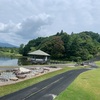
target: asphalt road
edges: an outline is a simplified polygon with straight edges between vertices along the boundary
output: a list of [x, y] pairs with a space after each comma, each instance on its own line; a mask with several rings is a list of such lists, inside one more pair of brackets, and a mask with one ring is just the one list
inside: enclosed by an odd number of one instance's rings
[[87, 69], [80, 69], [76, 70], [72, 70], [61, 74], [48, 79], [36, 84], [21, 90], [5, 96], [0, 98], [0, 100], [52, 100], [60, 93], [68, 87], [79, 74], [83, 72], [89, 70]]

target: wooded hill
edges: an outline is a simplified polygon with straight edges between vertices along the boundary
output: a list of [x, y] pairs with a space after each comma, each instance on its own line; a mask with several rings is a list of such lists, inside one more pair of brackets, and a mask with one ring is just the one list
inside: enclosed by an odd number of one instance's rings
[[92, 58], [97, 55], [99, 55], [100, 49], [100, 35], [97, 33], [85, 31], [85, 32], [76, 33], [68, 34], [62, 30], [63, 31], [59, 32], [56, 34], [52, 36], [46, 37], [39, 37], [36, 39], [30, 40], [27, 45], [23, 46], [25, 45], [20, 45], [19, 52], [25, 56], [27, 56], [27, 53], [35, 50], [40, 49], [50, 54], [52, 59], [61, 59], [74, 61], [87, 60]]

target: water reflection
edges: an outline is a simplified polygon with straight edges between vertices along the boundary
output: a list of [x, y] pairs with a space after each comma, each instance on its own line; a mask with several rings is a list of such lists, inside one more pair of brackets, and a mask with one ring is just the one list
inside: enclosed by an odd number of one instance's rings
[[18, 58], [18, 65], [31, 65], [32, 63], [25, 57], [20, 57], [22, 58]]
[[30, 65], [32, 63], [26, 59], [28, 58], [23, 57], [19, 58], [5, 57], [0, 57], [0, 66], [15, 66], [26, 65]]
[[19, 59], [14, 59], [5, 57], [0, 57], [0, 66], [18, 66], [18, 62], [17, 64], [18, 60]]

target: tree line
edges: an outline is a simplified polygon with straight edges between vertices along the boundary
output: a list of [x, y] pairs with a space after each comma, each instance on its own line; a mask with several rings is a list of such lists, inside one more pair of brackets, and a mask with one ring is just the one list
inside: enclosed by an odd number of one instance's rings
[[19, 54], [19, 48], [13, 47], [0, 47], [0, 56], [8, 56], [16, 54]]
[[50, 54], [52, 59], [60, 59], [72, 61], [72, 60], [75, 61], [87, 60], [92, 58], [97, 55], [99, 55], [100, 49], [100, 35], [97, 33], [92, 32], [90, 31], [86, 31], [78, 33], [73, 33], [69, 34], [65, 32], [64, 33], [62, 29], [61, 32], [58, 32], [54, 35], [47, 37], [39, 37], [35, 39], [29, 41], [25, 46], [22, 44], [20, 45], [19, 52], [21, 54], [24, 56], [27, 56], [28, 53], [36, 50], [39, 49], [43, 50], [43, 51], [48, 53]]

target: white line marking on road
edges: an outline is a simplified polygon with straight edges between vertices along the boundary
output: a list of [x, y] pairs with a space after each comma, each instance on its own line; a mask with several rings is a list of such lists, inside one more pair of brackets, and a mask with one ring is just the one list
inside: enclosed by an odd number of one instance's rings
[[39, 90], [29, 95], [22, 99], [23, 100], [25, 100], [34, 95], [43, 90], [52, 85], [56, 83], [65, 77], [61, 77], [61, 78], [53, 82]]

